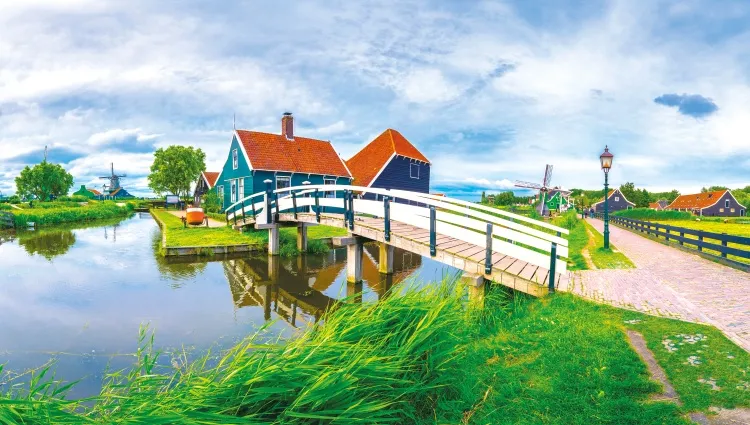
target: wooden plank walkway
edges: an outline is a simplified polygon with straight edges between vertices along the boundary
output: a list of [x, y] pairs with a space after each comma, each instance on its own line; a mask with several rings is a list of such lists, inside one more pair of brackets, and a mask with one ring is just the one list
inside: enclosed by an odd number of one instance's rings
[[[549, 270], [496, 252], [492, 256], [493, 265], [491, 274], [485, 274], [485, 247], [472, 244], [444, 235], [436, 234], [436, 256], [430, 256], [429, 231], [418, 227], [398, 222], [391, 221], [391, 239], [388, 244], [435, 260], [464, 271], [473, 275], [481, 275], [490, 280], [516, 290], [536, 296], [545, 296], [548, 292]], [[385, 242], [384, 223], [382, 219], [356, 216], [352, 234], [380, 242]], [[288, 223], [317, 223], [315, 214], [307, 213], [297, 213], [297, 218], [291, 213], [280, 213], [279, 224]], [[346, 228], [342, 214], [322, 214], [320, 224], [335, 227]], [[555, 286], [565, 287], [569, 285], [569, 273], [562, 274], [557, 273]], [[242, 225], [251, 225], [255, 222], [249, 218], [244, 221], [238, 219], [238, 227]]]

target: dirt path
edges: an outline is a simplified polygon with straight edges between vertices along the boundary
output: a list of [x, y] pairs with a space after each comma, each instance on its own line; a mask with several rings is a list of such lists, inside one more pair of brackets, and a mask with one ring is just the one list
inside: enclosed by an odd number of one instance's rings
[[[744, 349], [750, 351], [750, 293], [750, 274], [708, 260], [695, 255], [672, 248], [617, 227], [610, 226], [610, 237], [613, 244], [635, 264], [635, 269], [605, 269], [573, 272], [574, 283], [565, 289], [586, 298], [620, 307], [637, 310], [649, 314], [714, 325]], [[586, 219], [600, 233], [603, 229], [602, 220]]]
[[586, 262], [587, 266], [589, 270], [596, 270], [598, 269], [591, 258], [590, 251], [591, 250], [596, 248], [594, 240], [594, 236], [590, 229], [587, 226], [587, 232], [589, 236], [588, 243], [586, 247], [582, 251], [582, 255]]

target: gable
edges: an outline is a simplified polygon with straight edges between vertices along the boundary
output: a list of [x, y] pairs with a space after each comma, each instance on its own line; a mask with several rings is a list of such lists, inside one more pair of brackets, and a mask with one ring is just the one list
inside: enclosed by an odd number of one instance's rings
[[370, 186], [393, 158], [402, 157], [428, 164], [430, 164], [429, 160], [412, 144], [402, 135], [398, 131], [391, 129], [387, 129], [369, 143], [345, 163], [351, 172], [354, 179], [353, 184], [361, 186]]

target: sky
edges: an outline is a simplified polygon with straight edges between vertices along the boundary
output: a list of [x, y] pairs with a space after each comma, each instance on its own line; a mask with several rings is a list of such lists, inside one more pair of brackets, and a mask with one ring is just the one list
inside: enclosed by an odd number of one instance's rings
[[446, 1], [411, 0], [274, 2], [270, 1], [206, 1], [0, 0], [0, 192], [14, 193], [14, 179], [23, 167], [41, 161], [48, 145], [48, 160], [63, 164], [75, 178], [74, 190], [82, 184], [100, 188], [112, 162], [116, 172], [128, 174], [122, 183], [132, 194], [149, 195], [146, 177], [156, 148], [177, 144], [199, 147], [206, 153], [208, 170], [219, 170], [228, 154], [234, 118], [237, 128], [279, 133], [282, 112], [294, 112], [296, 135], [330, 140], [345, 160], [388, 127], [398, 130], [431, 160], [431, 190], [468, 199], [512, 188], [514, 179], [541, 183], [546, 163], [555, 165], [551, 185], [596, 189], [604, 184], [598, 157], [606, 144], [615, 156], [609, 182], [616, 185], [628, 182], [653, 191], [677, 189], [688, 194], [708, 185], [750, 186], [750, 2], [729, 0], [517, 1]]

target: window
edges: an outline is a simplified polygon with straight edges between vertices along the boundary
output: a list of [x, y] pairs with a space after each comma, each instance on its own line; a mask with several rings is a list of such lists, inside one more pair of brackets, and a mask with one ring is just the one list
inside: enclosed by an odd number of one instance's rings
[[729, 208], [730, 206], [730, 200], [726, 199], [728, 200], [725, 200], [725, 208]]
[[731, 213], [735, 213], [735, 208], [731, 208], [730, 211]]
[[224, 189], [223, 184], [222, 186], [218, 186], [217, 190], [219, 198], [220, 198], [222, 205], [224, 204]]
[[291, 177], [289, 176], [277, 176], [276, 179], [276, 189], [280, 189], [284, 188], [291, 187]]
[[415, 179], [419, 179], [419, 164], [413, 163], [411, 163], [410, 166], [410, 177]]
[[238, 153], [237, 149], [233, 149], [232, 154], [232, 159], [233, 169], [237, 169], [238, 167]]
[[724, 211], [724, 208], [720, 208], [719, 211], [721, 213], [725, 212]]
[[[336, 179], [334, 178], [324, 178], [324, 185], [335, 185], [336, 183]], [[325, 198], [334, 198], [337, 196], [336, 195], [335, 191], [327, 191], [323, 194]]]
[[619, 197], [615, 197], [615, 202], [619, 202]]
[[745, 211], [744, 209], [740, 209], [740, 216], [745, 216]]
[[230, 181], [230, 202], [234, 204], [237, 200], [237, 181], [238, 180], [234, 179]]
[[241, 199], [245, 197], [244, 186], [244, 178], [240, 178], [239, 180], [238, 178], [239, 184], [239, 189], [238, 191], [239, 195], [239, 199]]

